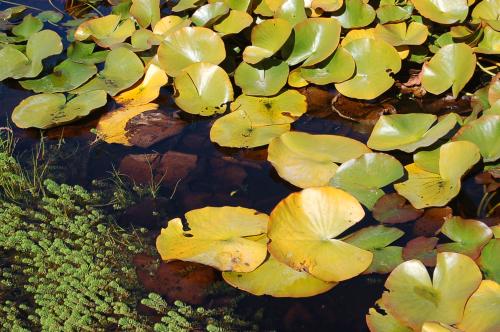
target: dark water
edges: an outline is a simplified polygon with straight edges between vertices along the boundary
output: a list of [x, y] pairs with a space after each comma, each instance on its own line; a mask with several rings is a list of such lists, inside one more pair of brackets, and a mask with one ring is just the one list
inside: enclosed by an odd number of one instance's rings
[[[280, 179], [266, 159], [265, 148], [246, 150], [222, 149], [209, 141], [209, 130], [214, 119], [193, 117], [181, 114], [182, 118], [189, 123], [179, 135], [165, 140], [147, 149], [105, 144], [91, 144], [93, 137], [89, 132], [99, 115], [114, 107], [111, 102], [105, 110], [98, 111], [90, 117], [66, 128], [64, 134], [66, 143], [78, 147], [77, 158], [66, 166], [73, 169], [67, 182], [89, 186], [92, 180], [110, 177], [110, 173], [126, 155], [174, 151], [195, 155], [198, 159], [196, 168], [179, 183], [171, 200], [166, 202], [168, 213], [171, 217], [179, 216], [192, 209], [204, 206], [243, 206], [269, 213], [278, 202], [297, 189]], [[368, 331], [365, 322], [365, 315], [369, 309], [382, 294], [385, 275], [360, 276], [342, 283], [326, 294], [307, 299], [279, 299], [249, 296], [242, 304], [242, 311], [265, 307], [266, 328], [284, 331], [324, 331], [355, 332]], [[368, 130], [354, 122], [342, 119], [331, 111], [330, 115], [306, 114], [293, 125], [294, 129], [314, 133], [345, 135], [366, 142]], [[5, 125], [14, 107], [23, 99], [33, 94], [22, 89], [15, 81], [8, 80], [0, 84], [0, 126]], [[463, 199], [466, 212], [470, 214], [482, 195], [481, 189], [470, 178], [465, 181]], [[14, 128], [15, 133], [20, 140], [19, 149], [28, 149], [39, 140], [40, 132], [34, 130], [24, 131]], [[159, 102], [160, 110], [167, 113], [178, 112], [170, 98], [170, 89], [164, 88]], [[23, 2], [43, 9], [52, 9], [48, 2], [39, 0]], [[43, 134], [56, 141], [63, 132], [57, 128]], [[399, 103], [400, 110], [408, 112], [417, 110], [412, 103]], [[169, 197], [173, 187], [162, 188], [161, 193]], [[407, 155], [399, 155], [404, 165], [412, 159]], [[369, 218], [359, 228], [377, 223]], [[57, 59], [49, 59], [46, 69], [57, 63]], [[53, 1], [60, 9], [64, 8], [64, 1]], [[155, 230], [162, 226], [163, 221], [156, 225], [146, 225]], [[330, 111], [330, 104], [325, 104], [324, 111]], [[402, 245], [407, 238], [403, 238], [395, 245]], [[0, 9], [8, 7], [0, 2]]]

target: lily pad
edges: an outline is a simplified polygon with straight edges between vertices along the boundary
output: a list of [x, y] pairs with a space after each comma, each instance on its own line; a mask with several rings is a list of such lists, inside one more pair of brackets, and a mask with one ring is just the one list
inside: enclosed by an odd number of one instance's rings
[[381, 24], [402, 22], [409, 18], [412, 15], [414, 7], [409, 3], [406, 5], [396, 5], [396, 0], [391, 0], [387, 1], [381, 1], [379, 6], [376, 10], [377, 17]]
[[456, 98], [461, 91], [472, 77], [476, 67], [476, 58], [471, 47], [465, 44], [462, 43], [458, 44], [450, 44], [442, 47], [431, 59], [428, 63], [424, 64], [422, 71], [422, 85], [427, 91], [437, 95], [443, 93], [451, 87], [453, 95]]
[[224, 35], [235, 34], [240, 32], [251, 25], [253, 22], [253, 17], [244, 11], [235, 10], [231, 10], [228, 16], [224, 18], [218, 23], [213, 26], [214, 30]]
[[255, 147], [268, 144], [274, 138], [290, 130], [290, 124], [307, 111], [306, 97], [296, 91], [289, 90], [277, 96], [269, 98], [240, 95], [231, 105], [231, 112], [217, 120], [212, 127], [210, 134], [210, 139], [214, 142], [222, 146], [231, 147]]
[[268, 58], [275, 54], [285, 43], [289, 37], [292, 31], [292, 27], [288, 21], [279, 18], [277, 19], [273, 19], [265, 20], [252, 29], [251, 38], [252, 45], [246, 47], [243, 53], [243, 60], [250, 64], [255, 64], [266, 58]]
[[455, 252], [467, 255], [473, 259], [479, 258], [478, 257], [482, 248], [493, 236], [491, 229], [485, 224], [477, 220], [467, 219], [463, 219], [459, 217], [453, 217], [446, 220], [441, 229], [441, 233], [445, 235], [455, 242], [442, 244], [437, 246], [438, 252]]
[[109, 95], [114, 96], [120, 92], [130, 87], [138, 81], [144, 75], [144, 66], [141, 60], [136, 54], [124, 47], [120, 47], [112, 50], [107, 55], [103, 70], [97, 74], [94, 78], [80, 88], [72, 91], [72, 93], [80, 94], [91, 91], [100, 90], [105, 90]]
[[367, 0], [345, 0], [345, 9], [341, 12], [340, 16], [333, 16], [341, 22], [342, 27], [346, 29], [359, 28], [369, 25], [376, 18], [376, 13], [374, 9], [369, 5]]
[[414, 220], [418, 218], [423, 214], [423, 210], [415, 209], [412, 205], [407, 203], [406, 199], [396, 193], [391, 193], [383, 196], [378, 199], [373, 208], [373, 218], [382, 223], [389, 224], [396, 224], [403, 223]]
[[87, 115], [93, 110], [101, 107], [105, 105], [107, 101], [105, 90], [89, 92], [75, 97], [68, 102], [63, 94], [40, 94], [29, 97], [23, 100], [14, 110], [12, 114], [12, 121], [20, 128], [28, 128], [32, 127], [36, 128], [45, 129], [65, 124]]
[[67, 52], [68, 58], [77, 63], [86, 64], [95, 64], [100, 63], [105, 61], [109, 51], [100, 51], [94, 52], [95, 46], [97, 46], [93, 43], [73, 42], [68, 48]]
[[489, 241], [482, 249], [481, 254], [477, 262], [484, 274], [486, 279], [492, 280], [498, 283], [500, 282], [500, 266], [498, 263], [500, 260], [500, 238], [496, 238]]
[[271, 96], [277, 94], [286, 84], [289, 72], [289, 68], [286, 62], [274, 58], [270, 58], [253, 65], [242, 62], [236, 69], [234, 76], [235, 83], [242, 89], [243, 94], [255, 96]]
[[158, 60], [162, 68], [166, 71], [168, 75], [174, 77], [180, 74], [183, 69], [194, 63], [201, 62], [205, 62], [217, 65], [221, 63], [226, 58], [226, 53], [224, 43], [217, 33], [207, 28], [201, 27], [184, 27], [166, 36], [163, 42], [158, 49]]
[[370, 151], [363, 143], [346, 137], [333, 135], [313, 135], [301, 132], [290, 132], [282, 135], [271, 142], [268, 149], [268, 159], [282, 178], [296, 186], [301, 188], [326, 186], [335, 174], [340, 164]]
[[337, 20], [330, 18], [310, 18], [298, 24], [294, 28], [294, 43], [290, 54], [286, 62], [292, 66], [302, 63], [302, 66], [309, 66], [314, 65], [326, 59], [335, 51], [340, 39], [341, 26]]
[[500, 0], [483, 0], [478, 3], [474, 8], [472, 12], [472, 18], [476, 20], [480, 20], [484, 21], [497, 31], [500, 31], [500, 24], [498, 19], [500, 16]]
[[223, 16], [229, 13], [230, 8], [223, 2], [216, 2], [212, 3], [209, 3], [202, 6], [198, 7], [191, 17], [192, 22], [197, 26], [201, 26], [210, 27], [216, 21]]
[[435, 22], [443, 24], [451, 24], [465, 20], [468, 14], [468, 5], [467, 0], [449, 0], [445, 1], [435, 0], [413, 0], [412, 3], [421, 15]]
[[191, 20], [187, 19], [174, 15], [169, 15], [160, 19], [154, 26], [153, 30], [152, 30], [155, 35], [158, 35], [164, 38], [168, 35], [182, 28], [187, 27], [191, 24]]
[[170, 220], [167, 227], [162, 230], [156, 242], [157, 248], [163, 260], [179, 259], [185, 261], [195, 262], [211, 266], [222, 271], [251, 272], [264, 262], [267, 254], [266, 244], [252, 241], [249, 237], [266, 233], [269, 217], [254, 210], [240, 207], [207, 207], [202, 209], [192, 210], [185, 215], [189, 230], [185, 230], [180, 218]]
[[342, 6], [344, 2], [344, 0], [312, 0], [311, 3], [311, 8], [316, 9], [314, 10], [320, 9], [326, 12], [333, 12], [339, 10]]
[[168, 78], [166, 74], [162, 69], [152, 63], [148, 68], [141, 84], [133, 89], [126, 91], [115, 97], [115, 100], [122, 105], [137, 106], [147, 104], [154, 100], [159, 96], [160, 88], [168, 83]]
[[423, 44], [426, 40], [429, 34], [428, 27], [421, 23], [415, 22], [411, 22], [407, 27], [406, 23], [402, 22], [403, 23], [385, 24], [378, 24], [375, 28], [374, 33], [376, 38], [380, 38], [384, 40], [390, 44], [394, 46], [411, 45], [419, 45]]
[[428, 321], [437, 321], [447, 324], [456, 324], [461, 320], [464, 308], [468, 299], [481, 283], [482, 275], [474, 261], [467, 256], [455, 253], [440, 253], [437, 257], [437, 263], [432, 282], [424, 265], [419, 261], [413, 260], [402, 263], [391, 273], [384, 286], [389, 290], [382, 295], [382, 303], [389, 313], [405, 325], [409, 326], [416, 330], [420, 330], [423, 324]]
[[366, 314], [366, 321], [370, 332], [413, 332], [414, 330], [401, 324], [398, 320], [388, 313], [385, 312], [384, 314], [380, 313], [374, 308], [370, 308], [367, 316]]
[[[307, 17], [305, 10], [305, 4], [304, 0], [278, 0], [274, 2], [278, 5], [273, 7], [272, 12], [274, 17], [284, 19], [288, 21], [292, 26], [294, 26], [299, 23], [306, 19]], [[264, 0], [263, 2], [265, 2], [268, 4], [273, 1]]]
[[[500, 54], [500, 32], [495, 30], [488, 26], [484, 28], [483, 33], [482, 39], [474, 49], [474, 53], [493, 54]], [[499, 28], [500, 31], [500, 25]]]
[[[366, 99], [372, 99], [377, 97], [388, 89], [393, 85], [394, 81], [390, 73], [397, 73], [401, 68], [401, 59], [395, 48], [384, 41], [367, 38], [362, 38], [351, 41], [344, 47], [352, 55], [356, 64], [356, 71], [354, 77], [341, 83], [334, 84], [340, 93], [351, 98]], [[377, 62], [376, 66], [372, 65]]]
[[468, 141], [476, 144], [479, 148], [484, 161], [489, 162], [497, 160], [500, 156], [500, 115], [485, 115], [476, 120], [470, 122], [461, 128], [453, 138], [453, 140], [460, 141]]
[[429, 237], [419, 236], [409, 241], [403, 249], [403, 258], [407, 261], [411, 260], [416, 259], [422, 262], [425, 266], [432, 267], [436, 265], [437, 255], [437, 251], [436, 246], [439, 240], [437, 237]]
[[191, 65], [186, 68], [178, 75], [174, 79], [174, 84], [176, 91], [176, 95], [174, 98], [175, 103], [183, 110], [189, 113], [207, 116], [219, 113], [224, 113], [227, 108], [227, 103], [233, 100], [233, 90], [232, 85], [226, 72], [218, 66], [207, 62], [199, 62]]
[[122, 43], [134, 33], [135, 29], [135, 24], [131, 19], [127, 19], [121, 22], [121, 17], [118, 15], [109, 15], [89, 20], [81, 24], [76, 30], [74, 35], [75, 41], [83, 41], [91, 37], [95, 42], [98, 45], [104, 48], [109, 48], [117, 44]]
[[31, 14], [24, 17], [21, 23], [13, 27], [11, 31], [17, 38], [15, 38], [16, 42], [19, 42], [27, 40], [35, 33], [39, 32], [44, 27], [42, 22], [39, 18], [35, 17], [34, 18]]
[[344, 162], [337, 170], [330, 184], [348, 192], [358, 199], [364, 205], [371, 210], [379, 198], [385, 194], [381, 188], [392, 183], [400, 178], [404, 175], [403, 167], [399, 161], [393, 157], [389, 155], [381, 153], [365, 153], [361, 157]]
[[500, 284], [490, 280], [483, 280], [476, 291], [470, 298], [466, 305], [462, 320], [458, 325], [459, 328], [465, 331], [484, 332], [492, 332], [500, 330], [500, 315], [497, 314], [500, 310]]
[[337, 283], [323, 281], [314, 277], [306, 272], [297, 271], [270, 256], [266, 261], [255, 270], [247, 273], [229, 272], [223, 272], [222, 276], [226, 282], [235, 287], [251, 293], [258, 296], [263, 295], [270, 295], [276, 297], [308, 297], [320, 294], [328, 291], [334, 287]]
[[433, 126], [432, 125], [437, 119], [436, 115], [421, 113], [404, 114], [382, 115], [377, 122], [368, 140], [367, 144], [370, 148], [382, 151], [388, 151], [398, 149], [407, 152], [412, 152], [421, 147], [429, 146], [453, 129], [457, 122], [457, 116], [453, 113], [447, 115], [442, 118]]
[[352, 77], [355, 72], [356, 65], [353, 58], [350, 53], [340, 46], [339, 46], [334, 53], [334, 54], [314, 67], [302, 67], [299, 69], [300, 77], [314, 84], [320, 85], [324, 85], [332, 83], [340, 83]]
[[151, 25], [153, 27], [160, 19], [160, 0], [132, 0], [132, 4], [130, 8], [130, 15], [135, 18], [141, 27], [146, 28]]
[[67, 59], [54, 68], [54, 72], [40, 79], [34, 80], [20, 81], [21, 86], [26, 89], [31, 90], [37, 93], [43, 92], [45, 93], [66, 92], [74, 89], [80, 86], [87, 81], [97, 73], [97, 69], [95, 65], [91, 64], [84, 64], [75, 62], [70, 59]]
[[336, 282], [352, 278], [366, 270], [372, 261], [373, 253], [334, 238], [361, 220], [364, 216], [364, 212], [361, 206], [353, 196], [341, 190], [330, 187], [304, 189], [300, 192], [291, 194], [277, 205], [271, 214], [268, 235], [271, 241], [268, 247], [271, 254], [278, 260], [299, 271], [307, 272], [324, 281]]
[[461, 185], [460, 179], [466, 172], [470, 168], [479, 161], [480, 157], [479, 150], [475, 144], [465, 141], [460, 141], [446, 143], [440, 147], [439, 164], [439, 173], [429, 172], [418, 167], [415, 163], [405, 166], [408, 173], [408, 180], [394, 185], [394, 187], [398, 193], [408, 199], [415, 208], [423, 208], [431, 206], [444, 206], [459, 193]]

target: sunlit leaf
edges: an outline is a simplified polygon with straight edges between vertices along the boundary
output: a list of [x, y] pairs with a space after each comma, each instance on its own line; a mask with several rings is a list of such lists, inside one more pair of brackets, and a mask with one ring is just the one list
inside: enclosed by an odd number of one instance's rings
[[160, 0], [132, 0], [132, 4], [130, 8], [130, 15], [134, 17], [137, 21], [141, 27], [146, 28], [151, 25], [153, 27], [160, 19]]
[[481, 248], [492, 238], [493, 234], [490, 228], [485, 224], [477, 220], [467, 219], [463, 219], [459, 217], [454, 217], [446, 220], [441, 229], [441, 232], [455, 242], [442, 244], [437, 246], [438, 252], [455, 252], [467, 255], [474, 259], [476, 259], [479, 255]]
[[123, 105], [137, 106], [146, 104], [156, 99], [159, 95], [161, 87], [167, 84], [168, 78], [165, 72], [156, 65], [152, 64], [148, 68], [141, 84], [133, 89], [122, 93], [114, 98], [119, 103]]
[[338, 19], [341, 24], [343, 28], [347, 29], [356, 28], [360, 28], [368, 25], [376, 18], [376, 13], [374, 9], [369, 5], [367, 0], [345, 0], [345, 9], [342, 11], [340, 16], [332, 16]]
[[497, 314], [500, 312], [500, 284], [490, 280], [483, 280], [476, 292], [474, 292], [466, 305], [462, 321], [458, 325], [459, 328], [465, 331], [484, 332], [492, 332], [500, 330], [500, 315]]
[[379, 313], [376, 309], [370, 307], [369, 313], [366, 317], [366, 321], [370, 332], [413, 332], [414, 330], [401, 324], [398, 320], [388, 313], [383, 314]]
[[435, 22], [443, 24], [452, 24], [461, 21], [465, 20], [468, 14], [468, 5], [467, 0], [448, 0], [444, 1], [436, 0], [412, 0], [412, 3], [421, 15]]
[[482, 249], [481, 254], [477, 262], [484, 274], [486, 279], [492, 280], [496, 282], [500, 282], [500, 264], [497, 263], [500, 261], [500, 238], [496, 238], [489, 241]]
[[268, 58], [275, 54], [283, 45], [289, 37], [292, 30], [292, 27], [288, 21], [279, 18], [277, 19], [273, 19], [265, 20], [252, 29], [251, 38], [252, 45], [246, 47], [243, 53], [243, 60], [250, 64], [255, 64], [266, 58]]
[[193, 23], [197, 26], [203, 26], [208, 27], [212, 25], [215, 21], [228, 13], [230, 9], [224, 2], [214, 2], [216, 3], [211, 3], [198, 7], [196, 11], [192, 14], [191, 19]]
[[374, 32], [376, 38], [380, 38], [384, 40], [390, 44], [394, 46], [409, 45], [419, 45], [423, 44], [426, 40], [429, 33], [426, 25], [416, 22], [411, 22], [407, 27], [406, 23], [402, 22], [403, 23], [387, 24], [378, 24], [375, 28]]
[[75, 32], [74, 37], [76, 41], [83, 41], [91, 37], [98, 45], [104, 48], [109, 48], [115, 45], [123, 42], [133, 34], [135, 30], [135, 24], [131, 19], [127, 19], [120, 23], [121, 17], [118, 15], [109, 15], [97, 18], [86, 21], [79, 26]]
[[91, 43], [75, 42], [70, 45], [67, 50], [68, 58], [77, 63], [88, 64], [95, 64], [100, 63], [105, 61], [109, 51], [102, 51], [94, 52], [95, 44]]
[[334, 54], [322, 62], [317, 64], [316, 67], [303, 67], [299, 68], [301, 77], [311, 83], [319, 85], [323, 85], [342, 82], [352, 77], [355, 72], [355, 68], [356, 66], [353, 58], [350, 53], [343, 48], [339, 46], [336, 50]]
[[225, 35], [231, 34], [235, 34], [240, 32], [244, 29], [250, 26], [253, 22], [252, 16], [247, 13], [243, 11], [235, 10], [231, 10], [228, 16], [224, 18], [218, 23], [213, 26], [214, 30]]
[[12, 114], [12, 121], [20, 128], [28, 128], [32, 127], [36, 128], [45, 129], [68, 123], [79, 118], [86, 116], [93, 110], [101, 107], [105, 105], [107, 101], [107, 97], [105, 91], [92, 91], [75, 97], [68, 102], [63, 94], [40, 94], [29, 97], [23, 100], [14, 110]]
[[344, 0], [312, 0], [311, 3], [311, 8], [316, 9], [322, 9], [323, 11], [332, 12], [339, 10], [342, 6], [344, 2]]
[[500, 156], [500, 115], [488, 115], [480, 117], [479, 119], [470, 122], [461, 128], [458, 133], [454, 136], [453, 140], [460, 141], [468, 141], [476, 144], [479, 148], [485, 162], [489, 162], [497, 160]]
[[180, 29], [188, 26], [191, 24], [191, 20], [182, 18], [178, 16], [173, 15], [169, 15], [162, 18], [155, 24], [153, 29], [153, 33], [157, 35], [161, 35], [164, 39], [168, 35]]
[[247, 237], [266, 233], [269, 217], [254, 210], [240, 207], [207, 207], [201, 209], [193, 210], [185, 214], [186, 219], [189, 230], [185, 230], [180, 218], [170, 220], [167, 227], [162, 230], [156, 242], [157, 248], [163, 260], [177, 259], [187, 261], [195, 262], [211, 266], [222, 271], [247, 272], [253, 271], [265, 260], [267, 253], [266, 244], [253, 241]]
[[276, 259], [299, 271], [307, 272], [324, 281], [336, 282], [349, 279], [361, 273], [372, 263], [373, 253], [334, 238], [361, 220], [364, 216], [364, 212], [361, 206], [354, 197], [344, 191], [330, 187], [304, 189], [300, 192], [291, 194], [277, 205], [271, 214], [268, 235], [271, 241], [269, 245], [269, 251]]
[[286, 62], [273, 58], [271, 58], [254, 65], [247, 64], [246, 62], [241, 62], [234, 74], [235, 83], [242, 89], [243, 94], [258, 96], [271, 96], [277, 94], [286, 84], [289, 72], [289, 68]]

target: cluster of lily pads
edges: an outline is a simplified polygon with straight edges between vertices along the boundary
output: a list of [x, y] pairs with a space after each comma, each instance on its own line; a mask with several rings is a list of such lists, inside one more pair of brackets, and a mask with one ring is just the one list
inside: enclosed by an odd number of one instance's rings
[[[132, 145], [126, 125], [140, 114], [159, 108], [155, 102], [163, 86], [172, 84], [174, 102], [185, 112], [201, 116], [221, 115], [212, 125], [210, 139], [222, 147], [250, 148], [268, 145], [268, 159], [281, 178], [302, 190], [283, 199], [269, 215], [241, 207], [208, 207], [187, 212], [184, 219], [171, 219], [156, 241], [158, 250], [164, 260], [176, 259], [202, 263], [218, 269], [229, 284], [254, 294], [281, 297], [306, 297], [326, 292], [339, 283], [365, 273], [391, 273], [386, 284], [388, 290], [378, 303], [384, 314], [372, 309], [367, 319], [371, 331], [494, 331], [500, 329], [497, 312], [500, 305], [500, 241], [497, 227], [489, 227], [480, 221], [449, 217], [438, 232], [449, 238], [449, 243], [434, 244], [427, 252], [411, 252], [411, 248], [392, 245], [405, 234], [400, 229], [383, 225], [365, 227], [346, 236], [345, 232], [365, 218], [365, 209], [372, 210], [391, 187], [416, 209], [444, 206], [460, 193], [462, 177], [481, 160], [485, 170], [496, 168], [500, 153], [500, 79], [493, 72], [499, 65], [491, 55], [500, 54], [500, 1], [381, 0], [377, 9], [365, 0], [181, 0], [166, 9], [169, 15], [163, 16], [159, 0], [118, 0], [109, 15], [85, 20], [77, 26], [65, 60], [53, 68], [53, 72], [39, 79], [44, 60], [63, 51], [63, 42], [56, 32], [43, 28], [43, 17], [24, 16], [22, 22], [0, 36], [0, 79], [17, 78], [22, 86], [37, 93], [21, 102], [13, 111], [12, 120], [19, 128], [49, 128], [70, 123], [107, 104], [109, 94], [120, 107], [102, 115], [97, 127], [99, 137], [109, 143]], [[297, 90], [310, 84], [332, 86], [346, 97], [371, 100], [391, 89], [403, 62], [421, 67], [420, 82], [425, 91], [438, 95], [450, 90], [456, 98], [477, 71], [495, 76], [488, 85], [474, 92], [474, 110], [467, 118], [454, 113], [441, 116], [420, 113], [381, 115], [366, 143], [336, 135], [315, 135], [291, 130], [291, 124], [307, 111], [306, 97]], [[432, 283], [423, 264], [415, 259], [437, 254], [437, 264]], [[388, 152], [396, 150], [413, 154], [413, 163], [404, 166]], [[24, 11], [16, 6], [1, 13], [0, 18], [9, 23]], [[493, 304], [490, 309], [483, 309], [485, 301]]]

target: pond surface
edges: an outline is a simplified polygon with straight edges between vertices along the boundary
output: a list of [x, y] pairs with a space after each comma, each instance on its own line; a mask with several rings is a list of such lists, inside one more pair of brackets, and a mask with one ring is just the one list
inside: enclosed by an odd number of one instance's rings
[[[166, 175], [166, 184], [160, 190], [163, 196], [172, 198], [164, 203], [169, 216], [181, 216], [187, 211], [205, 206], [242, 206], [269, 213], [278, 202], [297, 189], [278, 177], [274, 169], [266, 160], [267, 148], [242, 150], [222, 149], [210, 141], [209, 132], [213, 119], [186, 116], [177, 110], [170, 97], [172, 91], [164, 87], [159, 103], [159, 111], [176, 119], [182, 124], [182, 131], [148, 148], [127, 147], [94, 142], [94, 135], [88, 131], [95, 126], [99, 115], [114, 108], [112, 103], [89, 118], [61, 129], [49, 130], [43, 134], [49, 139], [57, 140], [61, 137], [78, 151], [74, 160], [69, 160], [66, 166], [74, 168], [66, 182], [90, 186], [93, 180], [109, 178], [114, 168], [118, 169], [122, 160], [129, 155], [155, 154], [160, 156], [170, 152], [171, 158], [180, 158], [171, 163], [175, 169]], [[277, 329], [281, 331], [343, 331], [355, 332], [368, 331], [365, 321], [367, 311], [382, 294], [385, 276], [370, 275], [357, 277], [334, 288], [326, 294], [307, 299], [279, 299], [249, 296], [242, 304], [242, 310], [264, 307], [269, 329]], [[334, 134], [352, 137], [366, 143], [373, 122], [360, 123], [346, 119], [332, 111], [329, 100], [335, 95], [330, 91], [312, 91], [310, 106], [312, 110], [292, 125], [294, 129], [311, 133]], [[18, 103], [33, 93], [22, 89], [13, 79], [0, 83], [0, 127], [6, 125], [13, 109]], [[434, 106], [439, 114], [453, 109], [463, 110], [467, 108], [459, 103], [437, 106], [431, 102], [423, 106], [409, 100], [392, 100], [389, 104], [398, 109], [398, 112], [417, 112], [423, 107], [430, 111]], [[464, 181], [465, 195], [462, 201], [469, 202], [460, 209], [469, 215], [481, 198], [481, 187], [474, 185], [470, 177]], [[33, 130], [21, 130], [13, 128], [19, 140], [19, 149], [28, 149], [39, 140], [40, 132]], [[157, 220], [153, 225], [147, 211], [142, 211], [145, 219], [141, 220], [141, 214], [134, 214], [133, 226], [144, 226], [150, 228], [154, 234], [165, 224], [165, 220]], [[148, 178], [147, 170], [132, 166], [133, 171], [130, 176], [136, 178]], [[53, 9], [47, 1], [23, 1], [32, 6], [47, 9]], [[410, 160], [411, 155], [400, 155], [400, 160], [405, 164]], [[63, 10], [65, 1], [59, 0], [52, 3]], [[377, 111], [385, 112], [384, 105], [375, 105]], [[377, 224], [375, 220], [368, 219], [363, 225]], [[403, 244], [407, 239], [402, 238], [395, 245]], [[0, 3], [0, 10], [10, 6]], [[58, 59], [51, 59], [52, 65]]]

